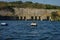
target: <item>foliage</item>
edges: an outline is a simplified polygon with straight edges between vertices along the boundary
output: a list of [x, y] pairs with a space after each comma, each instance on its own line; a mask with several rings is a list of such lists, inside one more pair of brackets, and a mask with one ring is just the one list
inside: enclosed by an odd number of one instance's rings
[[16, 7], [29, 8], [33, 8], [46, 9], [60, 9], [60, 6], [57, 6], [53, 5], [55, 6], [51, 5], [45, 4], [34, 3], [30, 1], [24, 2], [20, 1], [17, 1], [13, 2], [0, 2], [0, 8], [3, 7], [7, 7], [8, 6], [12, 7]]
[[56, 21], [56, 20], [59, 21], [60, 19], [60, 17], [57, 12], [52, 12], [51, 14], [51, 18]]

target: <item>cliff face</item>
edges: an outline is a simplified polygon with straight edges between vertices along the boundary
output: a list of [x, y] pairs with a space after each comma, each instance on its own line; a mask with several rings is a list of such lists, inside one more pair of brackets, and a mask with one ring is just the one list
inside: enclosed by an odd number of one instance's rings
[[14, 9], [10, 7], [1, 7], [0, 10], [0, 15], [5, 16], [13, 16], [14, 13]]
[[22, 19], [26, 18], [27, 19], [31, 19], [32, 16], [34, 20], [37, 16], [37, 18], [38, 20], [40, 16], [42, 20], [43, 19], [46, 19], [48, 15], [50, 17], [52, 12], [56, 12], [56, 10], [59, 14], [60, 10], [56, 9], [39, 9], [27, 8], [13, 8], [13, 10], [12, 12], [10, 8], [10, 10], [4, 9], [5, 10], [0, 10], [0, 15], [5, 16], [18, 16], [20, 20], [22, 16]]
[[[10, 16], [15, 15], [20, 16], [24, 15], [22, 16], [27, 16], [27, 14], [30, 16], [35, 16], [33, 15], [37, 16], [37, 15], [39, 16], [42, 15], [40, 16], [44, 15], [48, 15], [52, 13], [50, 12], [56, 12], [56, 10], [59, 14], [60, 12], [60, 10], [56, 9], [40, 9], [28, 8], [16, 8], [8, 9], [10, 8], [6, 9], [8, 8], [0, 10], [0, 15], [5, 16]], [[13, 10], [12, 11], [12, 9], [13, 9]]]
[[41, 19], [41, 20], [49, 18], [50, 20], [51, 18], [51, 13], [53, 12], [57, 12], [55, 11], [59, 12], [59, 10], [57, 9], [39, 9], [27, 8], [14, 8], [15, 12], [15, 15], [19, 16], [19, 19], [24, 19], [25, 16], [27, 20], [28, 19], [32, 19], [33, 16], [33, 19]]
[[49, 9], [51, 10], [47, 9], [38, 9], [26, 8], [14, 8], [15, 11], [15, 15], [22, 16], [26, 16], [28, 20], [31, 16], [39, 16], [43, 17], [44, 15], [44, 17], [48, 16], [52, 16], [51, 15], [52, 12], [56, 12], [57, 11], [58, 12], [60, 10], [56, 9]]
[[48, 19], [51, 18], [51, 14], [52, 12], [56, 12], [57, 10], [57, 12], [60, 16], [60, 9], [59, 11], [60, 7], [60, 6], [50, 5], [46, 4], [42, 4], [30, 2], [29, 1], [25, 2], [19, 1], [15, 1], [17, 2], [0, 2], [0, 16], [5, 16], [3, 17], [4, 19], [6, 15], [7, 18], [14, 18], [18, 17], [18, 19], [42, 19], [40, 20], [44, 19]]
[[[46, 13], [48, 13], [48, 16], [51, 12], [56, 12], [56, 11], [59, 11], [58, 9], [33, 9], [33, 8], [14, 8], [15, 11], [15, 15], [21, 16], [20, 15], [23, 15], [23, 14], [29, 14], [32, 16], [35, 14], [37, 16], [39, 14], [39, 15], [46, 15]], [[32, 14], [32, 15], [31, 14]]]
[[12, 16], [12, 12], [4, 10], [0, 10], [0, 15], [5, 16]]

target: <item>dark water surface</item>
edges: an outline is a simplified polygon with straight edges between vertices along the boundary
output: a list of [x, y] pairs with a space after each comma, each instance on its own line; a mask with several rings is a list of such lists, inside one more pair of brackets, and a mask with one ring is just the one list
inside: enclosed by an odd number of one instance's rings
[[8, 24], [8, 26], [1, 26], [0, 24], [0, 40], [60, 40], [60, 22], [56, 21], [55, 22], [47, 21], [35, 21], [37, 24], [38, 25], [34, 27], [29, 24], [33, 21], [1, 21], [0, 19], [0, 23], [3, 22], [9, 23]]

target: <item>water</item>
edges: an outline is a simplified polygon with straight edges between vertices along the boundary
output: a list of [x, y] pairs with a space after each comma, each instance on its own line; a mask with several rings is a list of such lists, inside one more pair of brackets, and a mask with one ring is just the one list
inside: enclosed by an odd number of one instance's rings
[[9, 23], [8, 24], [8, 26], [0, 26], [0, 40], [60, 40], [60, 22], [56, 21], [55, 22], [47, 21], [35, 21], [38, 25], [34, 27], [29, 24], [33, 21], [1, 21], [0, 19], [0, 23], [3, 22]]

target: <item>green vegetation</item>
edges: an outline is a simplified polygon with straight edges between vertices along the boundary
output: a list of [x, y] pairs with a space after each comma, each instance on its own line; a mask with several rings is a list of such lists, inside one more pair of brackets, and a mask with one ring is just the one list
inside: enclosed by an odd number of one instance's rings
[[34, 3], [29, 1], [25, 2], [19, 1], [15, 1], [17, 2], [0, 2], [0, 9], [2, 7], [6, 7], [11, 6], [9, 7], [14, 7], [27, 8], [33, 8], [46, 9], [60, 9], [60, 6], [57, 6], [53, 5], [55, 6], [51, 5], [45, 4]]
[[51, 14], [51, 18], [55, 21], [60, 21], [60, 15], [56, 12], [52, 12]]

